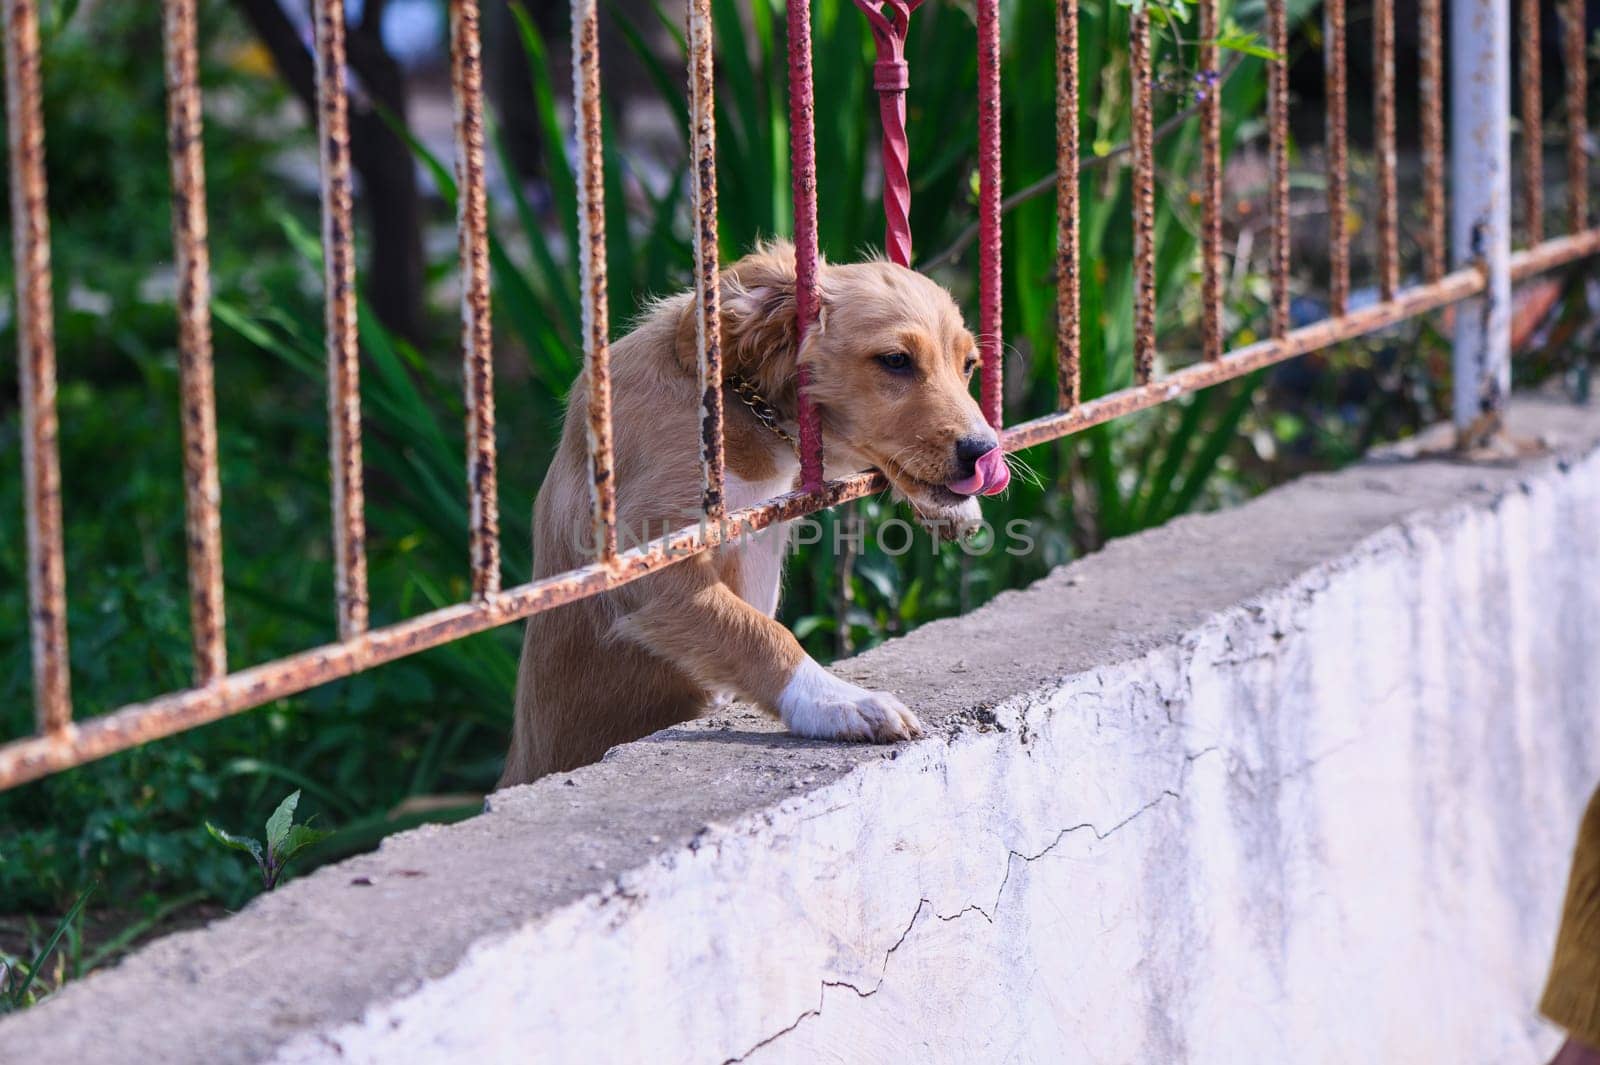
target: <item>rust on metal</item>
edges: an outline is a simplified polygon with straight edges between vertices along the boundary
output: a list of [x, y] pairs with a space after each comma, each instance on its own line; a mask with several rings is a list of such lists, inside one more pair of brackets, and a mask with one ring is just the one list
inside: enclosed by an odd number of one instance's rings
[[1330, 279], [1329, 288], [1331, 313], [1336, 316], [1344, 314], [1348, 304], [1349, 282], [1349, 237], [1347, 225], [1348, 197], [1348, 180], [1346, 19], [1345, 0], [1327, 0], [1324, 8], [1325, 22], [1327, 159], [1327, 199]]
[[492, 595], [482, 600], [445, 607], [338, 643], [326, 645], [227, 676], [208, 689], [174, 693], [91, 719], [68, 732], [19, 740], [0, 747], [0, 789], [13, 787], [56, 771], [205, 724], [364, 670], [615, 588], [695, 556], [719, 544], [837, 504], [888, 490], [882, 474], [863, 473], [826, 483], [817, 492], [795, 491], [729, 514], [719, 522], [688, 526], [622, 553], [609, 562], [597, 562]]
[[572, 0], [573, 71], [578, 151], [579, 260], [582, 296], [583, 344], [588, 385], [587, 428], [591, 482], [592, 529], [600, 563], [610, 563], [616, 559], [615, 496], [609, 363], [609, 336], [598, 18], [596, 0]]
[[1586, 229], [1588, 214], [1588, 190], [1587, 133], [1586, 9], [1585, 0], [1564, 0], [1561, 6], [1566, 84], [1567, 149], [1568, 173], [1568, 229], [1572, 234]]
[[1217, 360], [1197, 362], [1169, 374], [1160, 381], [1140, 384], [1086, 403], [1072, 411], [1057, 413], [1014, 426], [1003, 435], [1003, 446], [1012, 451], [1040, 444], [1235, 378], [1259, 368], [1379, 330], [1406, 319], [1450, 304], [1482, 291], [1483, 275], [1475, 269], [1462, 269], [1437, 282], [1402, 291], [1394, 300], [1382, 302], [1345, 315], [1327, 318], [1277, 337], [1250, 344]]
[[1513, 281], [1522, 281], [1579, 260], [1600, 254], [1600, 228], [1595, 228], [1547, 240], [1535, 247], [1513, 252], [1510, 258], [1510, 272]]
[[1382, 300], [1392, 299], [1398, 290], [1400, 270], [1398, 235], [1399, 230], [1396, 167], [1395, 30], [1394, 0], [1375, 0], [1373, 16], [1373, 38], [1375, 70], [1375, 148], [1378, 191], [1378, 212], [1377, 223], [1379, 288]]
[[4, 44], [13, 250], [16, 279], [16, 311], [26, 520], [29, 620], [37, 726], [41, 735], [59, 737], [72, 725], [56, 399], [56, 366], [38, 19], [34, 0], [7, 0]]
[[1269, 122], [1271, 181], [1270, 190], [1271, 242], [1270, 266], [1271, 278], [1271, 330], [1273, 336], [1282, 337], [1290, 328], [1290, 292], [1292, 225], [1290, 209], [1288, 114], [1289, 109], [1287, 0], [1267, 0], [1270, 46], [1277, 57], [1269, 62]]
[[1524, 180], [1523, 202], [1525, 207], [1526, 241], [1531, 246], [1540, 244], [1544, 239], [1543, 216], [1543, 164], [1541, 22], [1539, 0], [1520, 0], [1520, 39], [1519, 72]]
[[1076, 0], [1057, 0], [1057, 89], [1056, 110], [1057, 132], [1057, 323], [1059, 408], [1065, 411], [1077, 406], [1081, 398], [1081, 330], [1079, 120], [1078, 14]]
[[703, 483], [703, 510], [708, 519], [720, 518], [725, 511], [725, 472], [718, 243], [714, 59], [711, 0], [689, 0], [688, 18], [691, 160], [694, 212], [693, 233], [698, 369], [702, 403], [700, 448]]
[[797, 370], [797, 415], [802, 485], [806, 491], [821, 491], [824, 480], [820, 413], [808, 398], [809, 371], [804, 361], [807, 337], [820, 312], [814, 100], [809, 0], [787, 0], [789, 128], [796, 278], [796, 344], [801, 357]]
[[[48, 244], [36, 12], [32, 0], [7, 0], [5, 45], [29, 534], [30, 598], [41, 734], [0, 746], [0, 789], [171, 734], [448, 642], [612, 589], [769, 526], [886, 489], [884, 477], [873, 472], [822, 482], [820, 436], [813, 421], [812, 477], [801, 489], [736, 511], [718, 513], [626, 551], [616, 551], [611, 478], [609, 399], [605, 370], [607, 334], [595, 0], [574, 0], [575, 91], [580, 139], [580, 262], [585, 288], [585, 352], [591, 371], [591, 431], [604, 433], [603, 448], [591, 435], [599, 531], [612, 542], [594, 563], [507, 590], [477, 587], [473, 600], [366, 631], [350, 196], [342, 21], [330, 0], [314, 4], [324, 198], [337, 547], [359, 567], [356, 580], [342, 567], [340, 641], [233, 674], [219, 667], [207, 684], [72, 724], [68, 700]], [[1085, 402], [1076, 394], [1061, 410], [1002, 432], [1008, 451], [1039, 444], [1485, 293], [1487, 273], [1476, 266], [1438, 275], [1359, 311], [1339, 313], [1300, 329], [1287, 329], [1288, 227], [1286, 80], [1273, 81], [1274, 337], [1183, 368], [1154, 382], [1153, 161], [1149, 17], [1140, 11], [1133, 18], [1136, 322], [1137, 385]], [[215, 450], [205, 303], [205, 216], [193, 0], [172, 0], [166, 7], [172, 142], [186, 424], [195, 408], [207, 414]], [[801, 339], [817, 306], [815, 164], [807, 0], [789, 2], [792, 121], [798, 287], [810, 304], [800, 318]], [[468, 0], [451, 0], [456, 54], [470, 40], [472, 56], [455, 54], [462, 193], [482, 179], [481, 77], [477, 67], [476, 7]], [[716, 246], [713, 175], [697, 196], [698, 280], [702, 373], [716, 379]], [[695, 159], [712, 161], [710, 0], [693, 0], [690, 20]], [[481, 270], [483, 314], [463, 297], [471, 404], [473, 353], [488, 357], [486, 231], [465, 207], [460, 218], [465, 289]], [[1579, 230], [1511, 254], [1505, 271], [1519, 281], [1600, 253], [1600, 228]], [[1076, 67], [1058, 57], [1058, 151], [1076, 138]], [[1075, 251], [1061, 278], [1076, 310], [1077, 225], [1063, 222], [1062, 247]], [[980, 65], [998, 27], [995, 0], [980, 5]], [[1077, 203], [1076, 163], [1054, 179], [1064, 202]], [[998, 107], [998, 67], [984, 67], [979, 96]], [[1284, 45], [1283, 0], [1269, 2], [1275, 51]], [[998, 125], [993, 153], [979, 164], [999, 194]], [[1058, 45], [1069, 52], [1077, 31], [1062, 4]], [[359, 588], [360, 628], [349, 628], [346, 588]], [[1437, 33], [1433, 34], [1433, 104], [1438, 104]], [[354, 514], [354, 537], [341, 538], [342, 517]], [[1438, 6], [1425, 0], [1424, 26]], [[492, 465], [492, 412], [486, 432]]]
[[1000, 38], [998, 0], [977, 0], [978, 57], [979, 243], [980, 348], [981, 366], [980, 404], [990, 425], [998, 429], [1003, 423], [1003, 367], [1004, 351], [1002, 302], [1001, 193], [1001, 105]]
[[[818, 491], [795, 491], [728, 514], [723, 520], [684, 528], [620, 554], [614, 564], [595, 563], [494, 594], [482, 600], [451, 606], [367, 633], [352, 640], [320, 647], [227, 676], [210, 688], [170, 694], [93, 718], [67, 732], [14, 741], [0, 748], [0, 790], [155, 739], [181, 732], [354, 673], [626, 584], [723, 543], [815, 511], [886, 490], [888, 482], [878, 473], [864, 473], [825, 483]], [[1138, 385], [1011, 428], [1001, 435], [1009, 452], [1041, 444], [1293, 357], [1381, 329], [1480, 293], [1485, 279], [1479, 270], [1467, 267], [1434, 282], [1401, 291], [1397, 298], [1239, 349], [1218, 360], [1186, 366], [1159, 382]], [[1549, 242], [1512, 255], [1512, 275], [1519, 280], [1600, 253], [1600, 228]]]
[[1156, 303], [1154, 257], [1155, 200], [1152, 115], [1152, 81], [1149, 14], [1142, 5], [1130, 19], [1132, 104], [1131, 130], [1133, 198], [1134, 315], [1134, 363], [1136, 381], [1145, 385], [1153, 379], [1156, 350]]
[[1445, 188], [1444, 173], [1444, 129], [1442, 87], [1443, 69], [1441, 52], [1443, 33], [1441, 0], [1419, 0], [1419, 106], [1421, 122], [1421, 146], [1423, 181], [1424, 247], [1424, 278], [1435, 282], [1444, 276], [1447, 262]]
[[334, 0], [313, 0], [322, 208], [322, 223], [328, 364], [328, 394], [334, 547], [339, 633], [346, 640], [366, 630], [368, 622], [368, 601], [359, 380], [359, 345], [352, 209], [352, 190], [343, 4]]
[[462, 357], [466, 423], [466, 459], [469, 502], [469, 556], [474, 597], [482, 598], [499, 590], [501, 580], [500, 561], [491, 306], [480, 15], [478, 0], [449, 0], [456, 165], [458, 245], [461, 273]]
[[210, 298], [207, 202], [202, 139], [202, 100], [199, 86], [196, 0], [167, 0], [163, 5], [168, 134], [173, 200], [173, 225], [177, 282], [178, 348], [184, 466], [187, 559], [195, 685], [204, 687], [227, 673], [218, 459]]
[[1202, 225], [1202, 345], [1204, 359], [1213, 360], [1221, 357], [1223, 350], [1222, 330], [1223, 268], [1221, 221], [1222, 206], [1220, 81], [1218, 63], [1216, 0], [1200, 0], [1200, 65], [1199, 80], [1202, 160], [1201, 191]]

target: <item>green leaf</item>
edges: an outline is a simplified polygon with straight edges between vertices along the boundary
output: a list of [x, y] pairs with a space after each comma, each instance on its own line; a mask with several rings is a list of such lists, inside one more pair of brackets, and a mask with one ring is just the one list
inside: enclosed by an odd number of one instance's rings
[[897, 573], [892, 562], [871, 557], [858, 559], [855, 566], [855, 575], [873, 588], [882, 599], [891, 604], [896, 603], [898, 598]]
[[607, 6], [617, 28], [623, 35], [633, 58], [637, 60], [646, 75], [655, 85], [660, 96], [669, 106], [678, 127], [681, 142], [686, 143], [690, 140], [690, 120], [688, 102], [683, 93], [681, 70], [669, 73], [651, 47], [645, 35], [618, 4], [613, 3]]
[[915, 624], [918, 619], [924, 585], [923, 580], [919, 577], [912, 579], [902, 597], [898, 611], [901, 619]]
[[1166, 509], [1157, 516], [1158, 522], [1164, 522], [1188, 511], [1195, 502], [1231, 441], [1235, 439], [1239, 423], [1249, 408], [1265, 375], [1265, 371], [1257, 370], [1234, 385], [1235, 392], [1232, 400], [1216, 424], [1212, 426], [1185, 473], [1183, 487]]
[[271, 816], [266, 823], [266, 844], [269, 855], [277, 856], [282, 854], [282, 847], [288, 838], [293, 821], [293, 816], [302, 792], [298, 789], [285, 798]]
[[1220, 48], [1271, 61], [1280, 61], [1283, 57], [1262, 43], [1257, 33], [1244, 30], [1236, 25], [1230, 24], [1216, 40], [1216, 45]]
[[548, 154], [546, 174], [556, 210], [563, 220], [569, 249], [579, 247], [576, 170], [566, 152], [565, 128], [558, 115], [550, 65], [543, 38], [523, 3], [513, 1], [510, 6], [528, 63], [535, 111], [543, 134], [544, 149]]
[[280, 866], [286, 864], [302, 850], [332, 835], [332, 831], [314, 828], [308, 824], [292, 825], [282, 847], [275, 851], [275, 858]]
[[818, 614], [808, 614], [796, 620], [791, 629], [796, 639], [802, 641], [818, 631], [832, 631], [836, 625], [833, 618]]
[[252, 838], [234, 835], [218, 828], [207, 820], [204, 826], [212, 838], [227, 847], [250, 854], [258, 863], [262, 863], [263, 857], [261, 844], [256, 840]]

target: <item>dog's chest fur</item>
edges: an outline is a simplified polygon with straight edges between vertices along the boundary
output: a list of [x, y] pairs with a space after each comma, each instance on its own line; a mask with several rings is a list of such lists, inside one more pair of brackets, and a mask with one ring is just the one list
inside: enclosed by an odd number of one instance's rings
[[[738, 561], [739, 575], [736, 586], [741, 598], [770, 616], [775, 615], [779, 600], [783, 568], [787, 552], [788, 533], [786, 524], [779, 524], [743, 538], [722, 550]], [[750, 506], [788, 491], [792, 480], [792, 473], [786, 471], [762, 480], [747, 480], [729, 471], [725, 487], [726, 505], [730, 511]]]

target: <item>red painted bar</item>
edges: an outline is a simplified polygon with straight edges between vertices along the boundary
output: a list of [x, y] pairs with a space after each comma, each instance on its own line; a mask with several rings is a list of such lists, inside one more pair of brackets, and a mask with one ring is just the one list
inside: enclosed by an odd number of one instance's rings
[[1001, 96], [998, 0], [977, 0], [978, 53], [979, 131], [980, 313], [981, 405], [988, 422], [997, 429], [1003, 425], [1003, 379], [1001, 207]]

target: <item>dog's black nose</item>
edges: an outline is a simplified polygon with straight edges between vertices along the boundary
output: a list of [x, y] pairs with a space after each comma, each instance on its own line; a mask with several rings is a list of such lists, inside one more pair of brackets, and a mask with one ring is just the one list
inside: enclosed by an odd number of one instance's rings
[[999, 446], [997, 438], [992, 435], [971, 435], [958, 439], [955, 446], [956, 461], [961, 471], [968, 476], [976, 470], [977, 460]]

